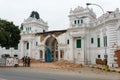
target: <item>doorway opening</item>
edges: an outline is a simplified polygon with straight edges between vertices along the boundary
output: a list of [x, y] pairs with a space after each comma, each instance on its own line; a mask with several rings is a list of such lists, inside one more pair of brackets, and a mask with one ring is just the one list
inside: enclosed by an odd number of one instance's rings
[[45, 43], [46, 48], [45, 51], [45, 62], [51, 62], [59, 60], [58, 59], [58, 43], [56, 39], [57, 38], [55, 38], [51, 36], [51, 37], [48, 38]]

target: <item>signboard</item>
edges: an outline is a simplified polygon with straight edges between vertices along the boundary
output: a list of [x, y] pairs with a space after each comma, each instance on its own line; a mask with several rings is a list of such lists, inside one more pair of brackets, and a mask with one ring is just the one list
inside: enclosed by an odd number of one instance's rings
[[6, 66], [15, 66], [15, 64], [18, 64], [18, 59], [14, 58], [7, 58], [6, 61]]
[[14, 59], [12, 58], [7, 58], [6, 61], [6, 66], [14, 66]]

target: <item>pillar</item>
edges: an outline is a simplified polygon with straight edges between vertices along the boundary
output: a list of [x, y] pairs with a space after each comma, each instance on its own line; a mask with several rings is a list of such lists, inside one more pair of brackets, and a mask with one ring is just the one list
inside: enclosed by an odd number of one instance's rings
[[29, 51], [28, 55], [29, 57], [34, 58], [36, 57], [34, 55], [33, 57], [32, 50], [32, 41], [28, 41], [29, 43], [29, 49], [28, 53]]
[[21, 50], [20, 48], [21, 52], [21, 53], [19, 57], [22, 58], [24, 55], [25, 57], [24, 47], [25, 49], [24, 45], [24, 41], [21, 41], [21, 48], [20, 46]]
[[60, 49], [58, 47], [58, 60], [62, 59], [60, 57]]
[[43, 52], [43, 56], [42, 57], [43, 61], [45, 61], [45, 49], [43, 49], [42, 52]]
[[85, 52], [85, 38], [83, 37], [81, 37], [81, 39], [82, 47], [81, 45], [82, 51], [82, 55], [81, 53], [82, 60], [82, 64], [85, 64], [85, 60], [86, 62], [85, 57], [86, 57]]
[[71, 43], [70, 46], [70, 52], [69, 50], [70, 54], [69, 53], [70, 60], [72, 60], [74, 64], [76, 62], [75, 59], [74, 47], [73, 44], [74, 46], [74, 41], [72, 36], [70, 36]]

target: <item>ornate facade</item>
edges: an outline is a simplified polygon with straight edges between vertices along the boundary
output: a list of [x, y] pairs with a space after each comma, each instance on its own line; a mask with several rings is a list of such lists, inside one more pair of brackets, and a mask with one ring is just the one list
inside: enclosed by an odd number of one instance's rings
[[[42, 60], [46, 62], [56, 61], [61, 59], [70, 61], [74, 63], [85, 64], [97, 64], [95, 63], [102, 64], [107, 64], [111, 67], [117, 67], [117, 64], [115, 60], [117, 58], [114, 56], [115, 54], [114, 50], [115, 51], [118, 49], [120, 49], [120, 12], [118, 8], [114, 11], [111, 11], [104, 14], [98, 18], [96, 18], [96, 14], [94, 13], [92, 9], [86, 8], [85, 8], [78, 6], [78, 7], [72, 10], [71, 8], [68, 18], [69, 16], [69, 20], [70, 24], [68, 29], [67, 30], [49, 31], [48, 32], [48, 27], [47, 23], [43, 21], [40, 17], [38, 18], [39, 14], [38, 16], [38, 12], [37, 15], [36, 14], [36, 12], [31, 16], [22, 23], [23, 29], [21, 32], [21, 38], [19, 46], [19, 58], [21, 58], [24, 56], [29, 56], [32, 58]], [[100, 59], [102, 62], [102, 63], [99, 61]], [[35, 17], [33, 16], [37, 16], [38, 17]]]

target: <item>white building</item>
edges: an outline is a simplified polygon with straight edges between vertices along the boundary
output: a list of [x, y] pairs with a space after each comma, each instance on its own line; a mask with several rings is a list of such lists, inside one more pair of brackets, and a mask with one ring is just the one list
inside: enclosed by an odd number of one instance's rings
[[66, 30], [50, 31], [46, 31], [48, 30], [48, 26], [46, 22], [45, 22], [40, 18], [35, 16], [39, 16], [40, 15], [36, 12], [32, 12], [32, 13], [29, 18], [28, 18], [22, 23], [23, 27], [23, 29], [21, 33], [21, 38], [19, 46], [19, 58], [21, 58], [24, 56], [30, 56], [31, 58], [38, 59], [48, 62], [54, 61], [61, 60], [61, 59], [70, 61], [75, 63], [86, 64], [96, 64], [96, 60], [102, 60], [107, 59], [107, 64], [111, 67], [115, 67], [117, 64], [114, 59], [117, 58], [113, 55], [115, 55], [114, 51], [118, 49], [120, 49], [120, 12], [118, 8], [114, 11], [111, 11], [104, 14], [98, 18], [96, 18], [96, 14], [91, 10], [93, 9], [85, 8], [78, 6], [78, 7], [72, 10], [70, 10], [69, 18], [70, 24], [68, 29]]

